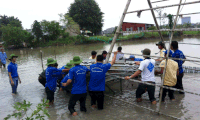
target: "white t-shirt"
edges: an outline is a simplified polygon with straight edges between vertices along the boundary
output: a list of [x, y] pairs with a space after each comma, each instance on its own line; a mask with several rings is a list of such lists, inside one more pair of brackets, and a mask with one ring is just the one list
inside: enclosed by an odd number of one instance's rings
[[[116, 57], [116, 61], [119, 60], [123, 59], [124, 55], [122, 52], [118, 52]], [[114, 54], [112, 54], [112, 59], [114, 56]]]
[[140, 63], [139, 70], [143, 71], [142, 72], [141, 75], [142, 79], [140, 80], [145, 81], [150, 81], [155, 82], [155, 78], [154, 74], [155, 68], [155, 60], [151, 59], [146, 59]]

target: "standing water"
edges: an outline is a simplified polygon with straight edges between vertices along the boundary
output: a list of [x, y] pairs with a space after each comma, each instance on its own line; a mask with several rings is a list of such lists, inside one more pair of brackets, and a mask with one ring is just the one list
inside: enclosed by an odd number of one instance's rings
[[[21, 102], [24, 100], [29, 101], [33, 104], [32, 106], [33, 110], [38, 103], [42, 102], [42, 99], [46, 97], [45, 91], [43, 86], [38, 82], [38, 76], [42, 71], [41, 56], [40, 49], [43, 53], [43, 60], [45, 70], [47, 66], [45, 66], [47, 58], [55, 58], [54, 49], [56, 52], [56, 58], [60, 68], [64, 65], [75, 56], [79, 56], [83, 59], [89, 58], [91, 51], [95, 50], [99, 54], [101, 54], [103, 50], [109, 50], [111, 44], [98, 43], [96, 44], [88, 44], [72, 46], [64, 46], [33, 49], [13, 50], [6, 51], [8, 56], [12, 53], [20, 56], [17, 60], [18, 68], [18, 72], [22, 82], [18, 87], [18, 93], [15, 97], [11, 95], [11, 87], [9, 81], [7, 69], [1, 69], [0, 78], [0, 102], [1, 100], [0, 109], [0, 119], [2, 119], [8, 115], [14, 112], [13, 106], [15, 102]], [[79, 105], [76, 105], [76, 109], [79, 114], [77, 117], [72, 117], [69, 113], [68, 108], [67, 108], [70, 95], [63, 92], [57, 90], [55, 94], [55, 103], [53, 107], [48, 108], [50, 115], [51, 115], [50, 120], [83, 119], [88, 119], [95, 120], [104, 119], [109, 120], [124, 119], [128, 120], [133, 119], [139, 119], [147, 120], [145, 119], [160, 120], [171, 119], [171, 118], [157, 114], [141, 108], [132, 105], [126, 104], [117, 100], [105, 97], [105, 108], [101, 111], [95, 110], [90, 107], [90, 98], [88, 94], [86, 104], [88, 112], [86, 113], [81, 113], [79, 109]], [[176, 101], [172, 102], [167, 99], [165, 103], [162, 103], [161, 108], [161, 112], [183, 119], [194, 119], [198, 120], [200, 117], [200, 97], [196, 95], [187, 94], [181, 95], [175, 92]], [[131, 41], [117, 42], [113, 50], [114, 52], [118, 46], [122, 46], [122, 51], [125, 53], [141, 54], [141, 50], [148, 48], [152, 49], [151, 55], [155, 55], [159, 50], [155, 44], [160, 40], [139, 40], [135, 41]], [[151, 105], [148, 100], [148, 96], [146, 93], [143, 95], [144, 101], [141, 103], [135, 103], [135, 89], [131, 86], [123, 86], [123, 89], [127, 91], [117, 97], [121, 99], [156, 110], [157, 105]], [[187, 73], [183, 78], [183, 85], [185, 90], [193, 92], [200, 93], [199, 84], [200, 86], [200, 74]], [[197, 45], [192, 45], [180, 44], [179, 49], [183, 51], [186, 56], [192, 56], [197, 57], [199, 55], [200, 47]], [[186, 38], [182, 39], [173, 39], [183, 43], [191, 43], [200, 44], [200, 38]], [[197, 63], [187, 62], [183, 65], [187, 66], [200, 67]], [[117, 92], [119, 91], [119, 86], [110, 86]], [[157, 86], [156, 91], [156, 96], [158, 101], [159, 88]], [[160, 83], [160, 78], [156, 76], [156, 83]], [[107, 89], [106, 94], [113, 95]], [[129, 57], [127, 54], [125, 57]], [[135, 57], [141, 57], [140, 55]], [[129, 82], [132, 84], [137, 84], [133, 83]]]

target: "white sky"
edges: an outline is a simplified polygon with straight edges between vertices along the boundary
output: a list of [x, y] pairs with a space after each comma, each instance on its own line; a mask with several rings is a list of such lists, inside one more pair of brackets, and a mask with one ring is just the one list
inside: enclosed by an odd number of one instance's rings
[[[34, 20], [42, 21], [44, 19], [49, 21], [54, 20], [59, 21], [59, 17], [58, 14], [61, 13], [65, 13], [67, 12], [70, 5], [75, 0], [23, 0], [1, 0], [0, 15], [14, 16], [21, 20], [23, 25], [24, 29], [30, 29], [32, 24], [33, 24]], [[127, 0], [96, 0], [96, 1], [104, 14], [104, 23], [103, 30], [104, 30], [111, 27], [117, 26], [124, 9], [127, 2]], [[153, 18], [150, 11], [146, 11], [141, 13], [141, 18], [137, 18], [137, 13], [129, 14], [125, 17], [125, 22], [131, 22], [150, 23], [154, 23]], [[132, 0], [130, 5], [128, 11], [132, 11], [142, 9], [149, 8], [147, 1], [148, 0]], [[186, 13], [191, 13], [198, 12], [200, 5], [198, 2], [198, 4], [186, 5], [184, 6], [182, 12], [181, 10], [181, 14]], [[169, 4], [179, 3], [179, 0], [170, 0], [166, 2], [157, 3], [153, 4], [153, 7], [160, 6], [171, 5]], [[191, 15], [191, 22], [193, 23], [200, 22], [200, 14], [195, 14], [197, 15]], [[177, 10], [177, 7], [171, 7], [165, 9], [166, 14], [167, 13], [176, 14]], [[198, 1], [196, 0], [187, 0], [185, 1], [187, 2]], [[179, 23], [181, 23], [181, 20], [179, 20]], [[153, 1], [158, 1], [156, 0], [150, 0]], [[185, 0], [181, 0], [184, 2]]]

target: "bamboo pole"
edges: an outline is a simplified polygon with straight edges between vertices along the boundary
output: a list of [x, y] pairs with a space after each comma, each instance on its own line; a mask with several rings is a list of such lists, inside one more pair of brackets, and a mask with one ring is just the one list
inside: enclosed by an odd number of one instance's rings
[[[179, 6], [179, 4], [172, 4], [174, 5], [170, 5], [158, 7], [147, 9], [138, 10], [134, 11], [128, 12], [126, 14], [140, 12], [141, 11], [145, 11], [157, 9], [162, 8], [172, 7]], [[187, 5], [196, 3], [200, 3], [200, 1], [196, 1], [192, 2], [183, 3], [180, 5]]]
[[[161, 30], [159, 28], [158, 22], [157, 24], [157, 20], [155, 14], [153, 10], [151, 10], [152, 15], [155, 23], [156, 25], [157, 30]], [[158, 31], [159, 35], [161, 40], [164, 41], [163, 37], [160, 31]], [[150, 8], [152, 8], [152, 4], [151, 4], [150, 0], [147, 0]]]
[[111, 53], [115, 44], [117, 38], [119, 34], [122, 24], [126, 14], [125, 14], [127, 11], [130, 4], [131, 0], [128, 0], [125, 8], [121, 18], [118, 26], [113, 39], [110, 47], [109, 52], [106, 58], [106, 61], [104, 62], [108, 63]]
[[56, 61], [56, 52], [54, 48], [55, 59]]
[[150, 3], [155, 3], [168, 1], [170, 0], [160, 0], [162, 1], [156, 1]]
[[[170, 45], [172, 41], [173, 37], [174, 31], [172, 31], [171, 33], [170, 42], [169, 40], [169, 45], [166, 58], [165, 66], [163, 74], [161, 83], [160, 96], [159, 101], [158, 112], [160, 115], [160, 108], [162, 99], [163, 89], [164, 80], [166, 72], [167, 67], [167, 63], [169, 55], [170, 49]], [[180, 0], [180, 1], [177, 12], [176, 19], [174, 21], [173, 30], [175, 29], [178, 17], [181, 5], [182, 1], [183, 0]]]
[[43, 63], [43, 59], [42, 50], [40, 50], [41, 54], [41, 60], [42, 68], [44, 71]]

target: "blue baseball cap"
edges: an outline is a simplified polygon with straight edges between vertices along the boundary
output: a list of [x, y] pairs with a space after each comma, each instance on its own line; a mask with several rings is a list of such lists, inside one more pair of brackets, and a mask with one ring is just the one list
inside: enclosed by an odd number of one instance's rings
[[[170, 49], [169, 56], [170, 57], [171, 57], [173, 53]], [[166, 55], [168, 51], [168, 50], [164, 51], [163, 51]]]
[[136, 58], [134, 57], [136, 56], [132, 55], [128, 58]]

